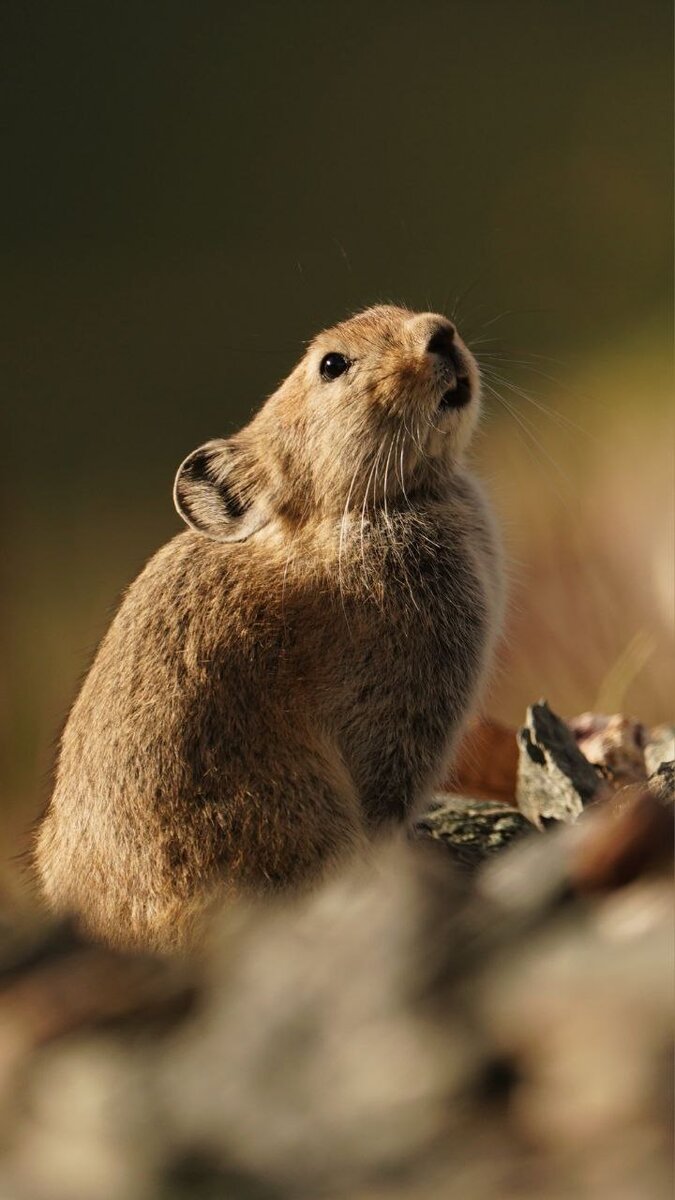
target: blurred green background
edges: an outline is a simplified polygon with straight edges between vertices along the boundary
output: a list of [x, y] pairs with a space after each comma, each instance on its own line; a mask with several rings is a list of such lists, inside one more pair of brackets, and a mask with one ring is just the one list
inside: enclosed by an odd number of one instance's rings
[[490, 393], [476, 453], [504, 522], [512, 566], [512, 607], [502, 666], [487, 702], [492, 712], [514, 722], [540, 693], [564, 713], [602, 704], [654, 721], [668, 717], [672, 695], [672, 63], [672, 20], [670, 0], [459, 0], [354, 4], [173, 2], [36, 4], [5, 0], [0, 40], [5, 114], [2, 193], [3, 393], [8, 417], [5, 508], [4, 811], [17, 829], [44, 803], [58, 728], [120, 592], [153, 550], [180, 527], [170, 499], [174, 468], [193, 445], [236, 428], [284, 376], [313, 332], [358, 307], [383, 299], [451, 312], [459, 296], [458, 319], [509, 408]]

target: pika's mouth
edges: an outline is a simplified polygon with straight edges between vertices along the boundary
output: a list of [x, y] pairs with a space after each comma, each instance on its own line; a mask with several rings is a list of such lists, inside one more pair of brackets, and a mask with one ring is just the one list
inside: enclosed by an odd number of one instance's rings
[[471, 383], [469, 377], [465, 375], [459, 375], [452, 386], [445, 391], [442, 396], [439, 407], [440, 411], [445, 411], [458, 410], [466, 406], [471, 399]]

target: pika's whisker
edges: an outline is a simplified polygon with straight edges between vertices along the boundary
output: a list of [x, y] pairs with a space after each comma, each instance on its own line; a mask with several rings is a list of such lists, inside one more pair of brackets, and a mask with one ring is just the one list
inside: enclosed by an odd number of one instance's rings
[[364, 582], [367, 582], [367, 572], [365, 558], [364, 536], [365, 516], [371, 480], [373, 480], [373, 486], [375, 487], [373, 476], [376, 470], [384, 444], [384, 439], [380, 444], [377, 454], [371, 468], [367, 481], [361, 510], [360, 533], [361, 558], [362, 562]]
[[523, 388], [499, 372], [491, 365], [487, 366], [481, 362], [481, 371], [483, 376], [504, 387], [542, 412], [546, 417], [559, 425], [594, 441], [599, 440], [587, 430], [565, 415], [545, 404], [541, 400], [536, 398]]
[[342, 607], [347, 625], [351, 636], [351, 630], [345, 604], [343, 579], [342, 570], [342, 558], [345, 529], [348, 518], [350, 500], [355, 486], [356, 479], [365, 458], [365, 454], [361, 454], [358, 459], [352, 476], [343, 511], [340, 527], [338, 554], [338, 580]]
[[[514, 406], [490, 384], [486, 381], [485, 385], [487, 389], [506, 409], [520, 427], [529, 440], [551, 465], [557, 474], [561, 477], [572, 493], [573, 487], [571, 479], [556, 460], [551, 456], [540, 440], [533, 431], [523, 414], [518, 412]], [[549, 484], [564, 505], [569, 508], [568, 501], [553, 483], [549, 476], [547, 476]]]

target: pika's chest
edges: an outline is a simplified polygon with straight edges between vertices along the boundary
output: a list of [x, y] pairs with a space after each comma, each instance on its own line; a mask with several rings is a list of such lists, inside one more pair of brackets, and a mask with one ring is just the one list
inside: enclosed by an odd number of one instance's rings
[[444, 535], [426, 536], [382, 548], [370, 585], [343, 607], [335, 606], [340, 633], [334, 628], [325, 647], [325, 665], [341, 680], [344, 699], [358, 708], [376, 710], [389, 706], [413, 715], [435, 707], [441, 715], [457, 701], [458, 696], [470, 690], [481, 665], [489, 624], [488, 601], [478, 565], [459, 532]]

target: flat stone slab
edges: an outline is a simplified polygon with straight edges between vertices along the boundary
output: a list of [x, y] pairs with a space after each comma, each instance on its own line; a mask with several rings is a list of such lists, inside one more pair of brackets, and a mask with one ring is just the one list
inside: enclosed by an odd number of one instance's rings
[[501, 851], [528, 832], [533, 832], [531, 823], [516, 809], [506, 804], [456, 795], [443, 795], [436, 798], [432, 806], [413, 826], [416, 836], [434, 839], [444, 844], [457, 864], [470, 869], [478, 867], [484, 860]]

